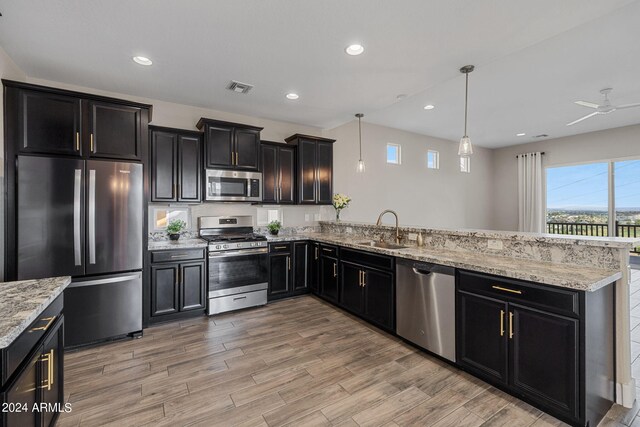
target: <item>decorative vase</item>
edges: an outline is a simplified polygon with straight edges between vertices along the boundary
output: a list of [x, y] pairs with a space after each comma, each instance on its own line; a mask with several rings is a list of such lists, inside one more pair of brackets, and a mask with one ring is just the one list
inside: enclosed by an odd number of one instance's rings
[[340, 214], [341, 210], [340, 209], [336, 209], [336, 222], [339, 222], [340, 220]]
[[170, 233], [169, 236], [170, 240], [175, 241], [176, 241], [180, 238], [180, 234], [178, 233]]
[[277, 236], [279, 232], [279, 230], [269, 230], [269, 233], [274, 236]]

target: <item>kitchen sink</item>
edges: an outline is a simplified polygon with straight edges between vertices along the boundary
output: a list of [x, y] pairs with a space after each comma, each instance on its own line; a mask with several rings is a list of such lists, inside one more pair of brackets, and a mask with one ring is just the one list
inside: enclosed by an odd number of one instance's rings
[[407, 248], [407, 246], [399, 245], [382, 241], [364, 241], [360, 242], [355, 242], [357, 245], [373, 247], [377, 248], [393, 250]]

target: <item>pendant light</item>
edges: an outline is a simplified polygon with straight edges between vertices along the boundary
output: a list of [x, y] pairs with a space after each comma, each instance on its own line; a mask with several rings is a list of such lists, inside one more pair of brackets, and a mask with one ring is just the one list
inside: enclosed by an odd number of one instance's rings
[[354, 116], [358, 118], [359, 140], [359, 160], [357, 166], [357, 172], [362, 173], [365, 171], [365, 164], [362, 158], [362, 143], [361, 122], [361, 118], [365, 115], [361, 113], [354, 114], [356, 115]]
[[459, 145], [458, 151], [458, 155], [463, 157], [467, 157], [473, 154], [473, 149], [472, 145], [471, 140], [467, 134], [468, 91], [468, 83], [469, 75], [474, 69], [474, 65], [467, 65], [459, 69], [461, 73], [465, 74], [466, 83], [465, 84], [465, 108], [464, 131], [464, 135], [461, 139]]

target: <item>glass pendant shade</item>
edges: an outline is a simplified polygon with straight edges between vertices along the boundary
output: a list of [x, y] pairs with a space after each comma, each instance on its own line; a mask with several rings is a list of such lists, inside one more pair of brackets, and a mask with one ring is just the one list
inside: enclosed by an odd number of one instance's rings
[[473, 149], [470, 138], [466, 135], [461, 138], [459, 145], [458, 152], [459, 157], [460, 156], [469, 156], [473, 154]]
[[365, 164], [363, 160], [361, 158], [358, 162], [357, 167], [357, 172], [361, 173], [365, 172]]

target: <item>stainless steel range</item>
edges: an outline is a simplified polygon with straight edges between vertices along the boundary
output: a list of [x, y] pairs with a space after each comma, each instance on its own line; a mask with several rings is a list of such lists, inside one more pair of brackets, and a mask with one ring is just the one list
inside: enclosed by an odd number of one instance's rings
[[198, 217], [199, 236], [208, 241], [209, 274], [208, 279], [208, 314], [211, 315], [244, 308], [267, 304], [268, 272], [268, 251], [266, 237], [253, 233], [253, 218], [249, 216], [221, 216], [217, 217]]

